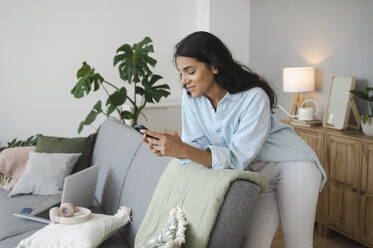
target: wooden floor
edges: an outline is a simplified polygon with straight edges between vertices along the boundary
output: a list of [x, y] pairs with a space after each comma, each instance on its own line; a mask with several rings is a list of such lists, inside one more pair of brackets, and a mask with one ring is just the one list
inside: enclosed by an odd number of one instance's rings
[[[337, 234], [333, 238], [329, 239], [324, 238], [318, 235], [314, 231], [314, 243], [313, 247], [316, 248], [366, 248], [366, 246], [364, 246], [341, 235]], [[273, 240], [271, 248], [284, 248], [284, 247], [281, 228], [276, 234], [274, 240]]]

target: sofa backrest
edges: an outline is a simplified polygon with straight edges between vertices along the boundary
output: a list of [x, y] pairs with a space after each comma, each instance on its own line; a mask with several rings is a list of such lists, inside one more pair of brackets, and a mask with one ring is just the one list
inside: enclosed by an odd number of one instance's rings
[[[156, 157], [141, 140], [141, 136], [131, 127], [115, 121], [110, 120], [106, 120], [102, 126], [97, 137], [92, 159], [94, 164], [98, 164], [100, 168], [98, 175], [98, 181], [95, 196], [107, 214], [113, 214], [122, 204], [132, 208], [132, 219], [131, 224], [126, 226], [119, 231], [129, 247], [134, 247], [135, 236], [144, 217], [159, 179], [162, 173], [172, 158], [166, 157]], [[218, 248], [223, 247], [240, 247], [243, 238], [246, 232], [247, 224], [250, 217], [250, 210], [256, 201], [259, 195], [260, 187], [253, 183], [242, 180], [237, 180], [232, 184], [227, 193], [211, 235], [208, 247]]]
[[106, 213], [111, 214], [115, 213], [119, 206], [119, 200], [124, 180], [128, 169], [132, 161], [134, 155], [141, 143], [137, 133], [131, 132], [130, 127], [125, 126], [116, 121], [107, 120], [103, 124], [98, 134], [95, 145], [92, 157], [92, 164], [97, 164], [100, 168], [99, 170], [95, 196], [98, 201], [101, 205]]
[[136, 233], [143, 219], [158, 181], [163, 171], [171, 159], [168, 157], [157, 157], [148, 149], [147, 145], [142, 142], [141, 137], [136, 130], [131, 127], [116, 121], [110, 120], [106, 120], [103, 124], [97, 137], [92, 159], [94, 164], [98, 164], [100, 168], [98, 178], [95, 196], [107, 214], [113, 214], [122, 204], [132, 208], [132, 220], [130, 225], [126, 225], [121, 231], [122, 235], [131, 247], [133, 247]]

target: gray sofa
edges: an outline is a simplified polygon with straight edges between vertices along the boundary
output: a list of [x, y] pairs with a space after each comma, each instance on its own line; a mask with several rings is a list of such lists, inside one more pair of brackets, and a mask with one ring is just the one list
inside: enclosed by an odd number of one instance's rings
[[[111, 120], [106, 120], [99, 131], [93, 153], [93, 164], [98, 164], [100, 167], [95, 196], [95, 203], [93, 207], [93, 212], [111, 214], [115, 213], [119, 206], [124, 205], [132, 207], [132, 221], [113, 236], [103, 243], [100, 247], [133, 247], [136, 233], [139, 228], [151, 199], [152, 194], [163, 171], [172, 158], [166, 157], [157, 157], [150, 152], [146, 144], [141, 141], [141, 136], [133, 128]], [[250, 217], [250, 210], [259, 195], [260, 188], [255, 184], [242, 180], [238, 180], [231, 184], [221, 208], [209, 242], [209, 247], [239, 247], [244, 236], [247, 222]], [[27, 195], [11, 198], [7, 196], [9, 191], [0, 189], [0, 248], [7, 248], [14, 247], [23, 239], [29, 236], [45, 225], [43, 224], [14, 217], [12, 213], [17, 212], [25, 206], [45, 201], [48, 196], [39, 196]]]

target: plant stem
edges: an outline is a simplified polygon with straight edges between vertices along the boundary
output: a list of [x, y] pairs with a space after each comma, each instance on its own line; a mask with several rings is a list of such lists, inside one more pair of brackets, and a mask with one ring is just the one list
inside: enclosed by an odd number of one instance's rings
[[96, 130], [98, 130], [98, 128], [94, 127], [91, 123], [90, 126]]
[[373, 116], [373, 102], [369, 102], [370, 110], [371, 116]]
[[108, 115], [108, 113], [103, 111], [101, 112], [107, 116], [107, 118], [108, 118], [112, 120], [121, 121], [121, 120], [112, 116]]
[[136, 104], [131, 98], [127, 96], [127, 99], [131, 102], [134, 107], [136, 106]]
[[107, 95], [110, 97], [110, 95], [105, 86], [102, 84], [102, 86], [104, 89]]
[[117, 90], [119, 90], [119, 88], [114, 85], [113, 84], [108, 82], [109, 81], [104, 80], [103, 82], [104, 82], [109, 85], [116, 89]]
[[[104, 89], [107, 95], [110, 97], [110, 95], [105, 86], [102, 84], [102, 86]], [[118, 111], [119, 117], [121, 115], [120, 110], [119, 111], [118, 107], [116, 107], [117, 113]], [[124, 120], [122, 120], [123, 124], [125, 124]]]
[[134, 85], [134, 105], [136, 105], [137, 107], [136, 102], [136, 82]]
[[148, 121], [148, 120], [145, 114], [141, 112], [140, 113], [144, 118], [146, 121], [147, 123]]
[[138, 124], [137, 123], [137, 119], [138, 120], [140, 114], [142, 114], [142, 110], [143, 110], [146, 104], [145, 102], [141, 105], [140, 106], [140, 107], [135, 109], [134, 112], [134, 116], [133, 121], [134, 119], [134, 125]]

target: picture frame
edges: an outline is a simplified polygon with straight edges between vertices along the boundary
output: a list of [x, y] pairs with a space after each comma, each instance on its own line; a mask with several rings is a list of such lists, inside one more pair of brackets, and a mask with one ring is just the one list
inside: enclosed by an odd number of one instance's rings
[[350, 91], [355, 89], [356, 83], [355, 77], [347, 76], [333, 76], [331, 81], [328, 98], [323, 120], [323, 126], [329, 128], [340, 130], [343, 130], [349, 127], [348, 121], [352, 109], [352, 111], [356, 120], [357, 124], [354, 128], [359, 129], [361, 126], [361, 121], [356, 104]]

